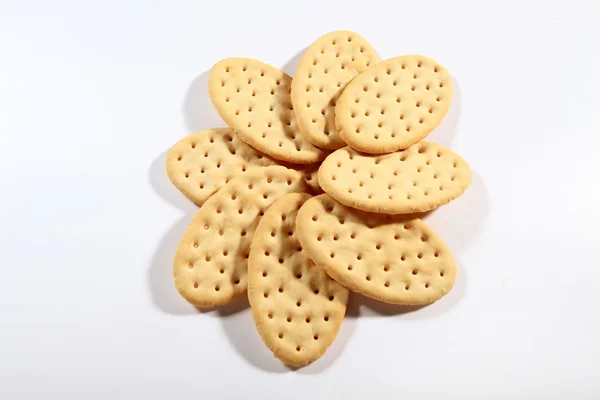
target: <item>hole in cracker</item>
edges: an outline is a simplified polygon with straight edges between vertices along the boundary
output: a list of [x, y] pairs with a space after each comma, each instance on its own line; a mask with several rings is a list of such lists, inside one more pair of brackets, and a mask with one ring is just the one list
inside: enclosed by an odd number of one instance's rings
[[301, 350], [301, 346], [297, 346], [296, 349], [297, 352], [300, 352]]
[[425, 283], [425, 288], [429, 288], [429, 283], [427, 283], [429, 282]]
[[440, 273], [440, 277], [444, 277], [444, 271], [440, 271], [439, 275]]
[[292, 322], [292, 317], [290, 316], [287, 317], [287, 322], [290, 323]]
[[269, 313], [268, 316], [269, 319], [272, 319], [273, 318], [273, 314], [271, 313]]
[[284, 334], [280, 332], [278, 336], [281, 340], [284, 336]]
[[369, 275], [367, 275], [365, 279], [368, 281], [372, 280], [371, 279], [371, 276]]
[[361, 260], [362, 259], [362, 255], [360, 254], [357, 255], [357, 260]]
[[268, 298], [269, 296], [269, 295], [266, 291], [264, 294], [264, 298]]
[[296, 276], [297, 279], [301, 279], [302, 278], [302, 274], [301, 273], [297, 273]]
[[324, 321], [327, 321], [325, 322], [329, 321], [329, 316], [324, 316]]
[[198, 283], [194, 283], [193, 287], [194, 285], [194, 288], [198, 288], [199, 284], [198, 286]]

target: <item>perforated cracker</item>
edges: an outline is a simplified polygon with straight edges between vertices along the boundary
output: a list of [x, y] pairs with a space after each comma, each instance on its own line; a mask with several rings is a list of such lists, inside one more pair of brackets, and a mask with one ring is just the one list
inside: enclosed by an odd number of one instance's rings
[[253, 238], [248, 266], [248, 294], [255, 323], [263, 340], [275, 356], [287, 364], [296, 366], [305, 365], [319, 358], [333, 342], [344, 317], [348, 296], [348, 290], [329, 277], [323, 270], [315, 265], [302, 248], [295, 233], [295, 223], [298, 210], [310, 196], [305, 194], [293, 193], [281, 197], [266, 211], [257, 228]]
[[418, 55], [411, 55], [393, 58], [381, 62], [375, 66], [366, 70], [349, 83], [339, 99], [335, 111], [336, 125], [343, 140], [354, 149], [367, 153], [380, 154], [407, 148], [425, 137], [436, 127], [447, 112], [452, 98], [452, 82], [447, 70], [434, 60]]
[[411, 305], [427, 304], [437, 300], [449, 292], [453, 286], [456, 278], [456, 265], [448, 248], [435, 232], [419, 219], [408, 216], [394, 216], [364, 212], [347, 207], [337, 202], [327, 195], [321, 195], [306, 201], [298, 213], [296, 223], [296, 231], [303, 248], [317, 265], [321, 266], [334, 279], [351, 290], [388, 303]]
[[335, 123], [334, 112], [337, 100], [347, 84], [356, 76], [370, 66], [378, 62], [378, 58], [374, 50], [366, 40], [354, 32], [346, 31], [334, 31], [321, 36], [307, 49], [299, 63], [292, 82], [292, 101], [300, 130], [306, 139], [316, 146], [327, 149], [337, 149], [346, 145], [338, 133]]
[[247, 285], [247, 261], [249, 256], [251, 240], [259, 220], [269, 206], [279, 197], [288, 193], [306, 192], [308, 188], [299, 172], [280, 166], [272, 166], [261, 168], [257, 168], [233, 179], [207, 200], [192, 220], [181, 240], [176, 253], [173, 268], [175, 285], [180, 294], [189, 302], [200, 307], [223, 305], [246, 293]]
[[238, 138], [231, 128], [214, 128], [191, 134], [177, 142], [167, 153], [166, 168], [169, 179], [183, 194], [199, 206], [221, 187], [233, 178], [257, 167], [277, 165], [276, 161], [262, 154]]
[[325, 192], [338, 201], [348, 206], [367, 211], [391, 214], [402, 214], [427, 211], [449, 202], [462, 194], [471, 182], [471, 171], [469, 166], [459, 155], [440, 145], [427, 142], [420, 142], [403, 151], [382, 155], [368, 155], [346, 147], [331, 154], [322, 164], [319, 170], [319, 184]]
[[256, 149], [278, 160], [302, 164], [308, 164], [320, 161], [327, 155], [324, 151], [314, 146], [301, 135], [298, 129], [290, 95], [291, 77], [267, 64], [254, 60], [242, 58], [227, 58], [215, 64], [209, 74], [209, 95], [219, 114], [238, 134], [241, 139]]

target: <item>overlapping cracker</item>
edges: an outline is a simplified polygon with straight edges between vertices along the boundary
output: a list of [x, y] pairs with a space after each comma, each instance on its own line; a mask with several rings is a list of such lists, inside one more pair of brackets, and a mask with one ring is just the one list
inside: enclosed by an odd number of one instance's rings
[[290, 96], [291, 79], [288, 75], [269, 65], [255, 60], [240, 58], [227, 58], [215, 64], [209, 74], [209, 95], [218, 112], [225, 122], [237, 132], [241, 139], [256, 149], [278, 160], [300, 164], [308, 164], [318, 162], [325, 158], [326, 152], [314, 146], [301, 135], [298, 128]]
[[292, 193], [281, 197], [270, 206], [259, 223], [253, 237], [248, 265], [248, 294], [256, 326], [263, 340], [275, 356], [287, 364], [297, 366], [305, 365], [319, 358], [333, 342], [344, 317], [348, 296], [348, 290], [329, 277], [322, 269], [316, 266], [303, 250], [295, 233], [296, 214], [304, 202], [310, 198], [308, 194]]
[[269, 206], [279, 197], [288, 193], [302, 193], [309, 190], [299, 172], [280, 166], [270, 166], [255, 169], [233, 179], [207, 200], [192, 220], [181, 240], [176, 253], [173, 265], [173, 272], [176, 288], [187, 301], [199, 307], [216, 306], [226, 304], [247, 292], [247, 261], [249, 256], [251, 240], [259, 220]]
[[409, 216], [392, 216], [365, 212], [346, 207], [325, 194], [306, 201], [298, 213], [296, 221], [296, 233], [303, 248], [317, 265], [321, 266], [332, 278], [351, 290], [388, 303], [410, 305], [428, 304], [442, 297], [450, 291], [456, 279], [456, 265], [448, 248], [435, 232], [419, 219]]
[[228, 181], [255, 168], [279, 164], [276, 161], [264, 155], [245, 143], [229, 128], [215, 128], [194, 133], [182, 139], [171, 148], [167, 155], [166, 166], [167, 174], [172, 183], [187, 197], [199, 206]]
[[378, 58], [374, 50], [366, 40], [354, 32], [346, 31], [334, 31], [321, 36], [307, 49], [299, 63], [292, 82], [291, 97], [300, 130], [306, 139], [316, 146], [327, 149], [338, 149], [346, 145], [338, 133], [335, 123], [334, 113], [337, 100], [348, 82], [367, 68], [377, 62]]
[[427, 136], [439, 123], [447, 112], [452, 98], [452, 82], [447, 70], [435, 61], [420, 55], [411, 55], [388, 59], [365, 71], [349, 83], [337, 102], [335, 113], [335, 121], [341, 137], [350, 147], [363, 152], [374, 154], [386, 153], [407, 148]]
[[368, 155], [346, 147], [331, 154], [322, 164], [319, 170], [319, 183], [323, 190], [336, 200], [348, 206], [367, 211], [391, 214], [402, 214], [427, 211], [449, 202], [462, 194], [471, 182], [471, 171], [469, 166], [459, 155], [440, 145], [427, 142], [420, 142], [403, 151], [382, 155]]

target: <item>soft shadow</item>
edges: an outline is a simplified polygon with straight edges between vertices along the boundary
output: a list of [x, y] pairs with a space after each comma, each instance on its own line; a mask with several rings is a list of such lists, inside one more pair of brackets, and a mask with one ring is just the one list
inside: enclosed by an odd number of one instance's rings
[[192, 217], [197, 212], [198, 207], [177, 190], [169, 180], [166, 173], [165, 164], [167, 151], [165, 151], [154, 160], [149, 169], [149, 179], [152, 187], [159, 196], [170, 204], [184, 211], [185, 215], [178, 221], [164, 234], [153, 255], [148, 272], [148, 279], [153, 303], [161, 310], [166, 313], [180, 315], [194, 314], [198, 312], [196, 308], [185, 301], [178, 293], [173, 283], [172, 268], [173, 259], [179, 242]]
[[442, 145], [446, 147], [450, 147], [457, 133], [458, 129], [461, 111], [461, 92], [457, 81], [452, 77], [453, 92], [452, 99], [449, 110], [438, 126], [431, 133], [425, 140]]
[[284, 66], [280, 69], [291, 77], [293, 77], [296, 71], [298, 64], [305, 52], [307, 48], [304, 48], [299, 52], [292, 58], [287, 62], [284, 65]]
[[151, 264], [148, 273], [148, 279], [153, 303], [162, 311], [169, 314], [180, 315], [198, 314], [199, 310], [187, 302], [180, 296], [175, 287], [173, 282], [172, 269], [173, 259], [179, 242], [189, 223], [191, 216], [182, 218], [165, 233], [152, 258]]
[[186, 212], [186, 214], [192, 214], [199, 210], [197, 206], [183, 195], [172, 183], [168, 178], [165, 167], [168, 150], [166, 150], [157, 157], [152, 163], [149, 170], [149, 180], [154, 191], [164, 200], [176, 207]]
[[265, 345], [256, 329], [247, 298], [242, 299], [231, 305], [217, 310], [217, 314], [221, 317], [224, 332], [237, 352], [252, 365], [264, 371], [276, 373], [296, 372], [307, 374], [319, 373], [331, 367], [341, 355], [355, 328], [358, 305], [355, 300], [355, 294], [351, 293], [348, 304], [346, 316], [334, 341], [322, 357], [309, 365], [302, 367], [293, 367], [287, 366], [277, 359]]
[[209, 71], [206, 71], [194, 79], [190, 85], [186, 93], [182, 109], [186, 126], [191, 133], [211, 128], [227, 126], [218, 114], [210, 99], [208, 92], [208, 81]]
[[422, 219], [443, 239], [450, 249], [455, 255], [469, 246], [477, 243], [475, 239], [483, 229], [485, 221], [490, 210], [489, 196], [485, 187], [482, 179], [478, 173], [472, 170], [472, 182], [463, 195], [446, 205], [435, 210]]
[[231, 305], [230, 309], [225, 308], [217, 310], [217, 314], [221, 319], [223, 329], [225, 334], [237, 352], [248, 362], [252, 365], [264, 371], [276, 373], [281, 373], [290, 372], [290, 369], [283, 364], [276, 358], [273, 355], [262, 340], [256, 328], [249, 305], [247, 298], [244, 298]]

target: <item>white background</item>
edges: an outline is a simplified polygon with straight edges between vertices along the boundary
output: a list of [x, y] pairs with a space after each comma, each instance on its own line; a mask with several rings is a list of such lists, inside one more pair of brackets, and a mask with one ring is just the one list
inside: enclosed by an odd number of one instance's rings
[[[600, 3], [593, 1], [324, 1], [126, 1], [0, 1], [0, 399], [123, 399], [142, 398], [355, 399], [378, 398], [427, 399], [596, 399], [600, 397], [600, 153], [600, 28]], [[436, 59], [452, 73], [455, 91], [450, 113], [429, 139], [450, 147], [471, 163], [473, 184], [461, 198], [435, 211], [426, 221], [446, 240], [457, 261], [460, 273], [454, 291], [435, 304], [415, 311], [385, 305], [354, 295], [338, 338], [323, 358], [303, 369], [289, 370], [272, 357], [256, 333], [247, 302], [208, 312], [196, 310], [177, 295], [171, 279], [171, 262], [179, 239], [196, 208], [169, 183], [164, 169], [165, 151], [181, 137], [200, 129], [224, 125], [210, 104], [206, 91], [207, 71], [218, 60], [232, 55], [260, 59], [293, 74], [302, 50], [323, 33], [338, 29], [354, 30], [369, 40], [383, 58], [416, 52]]]

